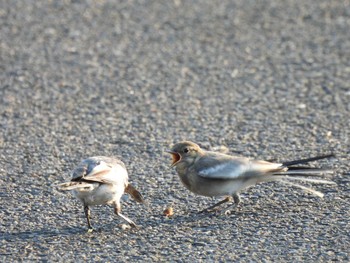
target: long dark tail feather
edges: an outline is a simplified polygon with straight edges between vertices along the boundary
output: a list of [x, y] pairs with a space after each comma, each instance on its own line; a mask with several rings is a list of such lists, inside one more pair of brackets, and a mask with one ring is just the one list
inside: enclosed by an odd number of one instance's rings
[[289, 166], [288, 169], [290, 171], [306, 170], [311, 169], [319, 170], [321, 168], [306, 166]]
[[296, 181], [305, 182], [305, 183], [328, 184], [332, 185], [337, 183], [330, 181], [311, 177], [315, 176], [319, 176], [333, 173], [332, 169], [324, 168], [319, 168], [304, 166], [294, 166], [292, 165], [306, 164], [310, 162], [328, 158], [336, 157], [334, 154], [326, 154], [328, 155], [323, 155], [315, 157], [285, 162], [282, 163], [284, 169], [280, 171], [274, 172], [271, 177], [272, 180], [275, 180], [291, 186], [299, 188], [305, 191], [313, 194], [322, 198], [324, 194], [320, 192], [309, 187], [304, 186], [294, 182]]
[[[331, 154], [322, 155], [310, 158], [302, 159], [291, 161], [283, 162], [282, 165], [289, 168], [289, 171], [292, 167], [289, 166], [291, 166], [300, 164], [304, 164], [315, 161], [323, 159], [331, 158], [335, 157], [335, 154], [331, 153]], [[295, 167], [294, 167], [293, 168], [299, 169]]]

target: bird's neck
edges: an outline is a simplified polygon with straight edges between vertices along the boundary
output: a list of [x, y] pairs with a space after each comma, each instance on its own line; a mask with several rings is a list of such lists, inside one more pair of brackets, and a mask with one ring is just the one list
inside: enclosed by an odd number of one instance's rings
[[191, 176], [191, 170], [196, 161], [200, 158], [202, 157], [200, 156], [195, 157], [197, 158], [193, 158], [185, 160], [177, 164], [176, 169], [177, 172], [182, 182], [188, 189], [192, 191], [191, 187], [193, 183], [193, 179]]

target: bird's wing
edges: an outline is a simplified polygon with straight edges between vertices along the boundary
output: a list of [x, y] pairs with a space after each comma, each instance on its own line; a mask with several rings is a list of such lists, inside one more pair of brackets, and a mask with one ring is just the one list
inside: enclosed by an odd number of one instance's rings
[[227, 180], [231, 179], [246, 178], [263, 175], [266, 173], [270, 173], [281, 170], [281, 164], [262, 161], [257, 161], [251, 160], [247, 158], [241, 157], [233, 157], [225, 155], [215, 155], [202, 158], [197, 162], [195, 169], [197, 168], [198, 175], [205, 178]]
[[124, 165], [120, 164], [120, 160], [110, 158], [102, 157], [93, 157], [83, 161], [73, 172], [73, 177], [72, 181], [91, 181], [95, 182], [111, 184], [116, 183], [120, 179], [127, 179], [127, 172]]

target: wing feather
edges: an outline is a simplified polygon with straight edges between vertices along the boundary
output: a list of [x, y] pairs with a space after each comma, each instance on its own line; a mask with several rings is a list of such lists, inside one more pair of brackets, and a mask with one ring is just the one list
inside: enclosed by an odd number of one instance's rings
[[127, 182], [128, 177], [127, 172], [123, 163], [117, 159], [104, 157], [92, 157], [83, 161], [73, 172], [73, 177], [72, 181], [91, 181], [101, 183], [112, 184], [120, 182], [121, 179]]
[[225, 163], [222, 163], [203, 169], [198, 172], [199, 175], [206, 178], [215, 179], [234, 179], [240, 177], [241, 175], [245, 173], [246, 168], [244, 165], [240, 164]]
[[199, 164], [197, 165], [198, 169], [198, 175], [205, 178], [226, 180], [242, 178], [248, 178], [261, 175], [272, 172], [278, 171], [282, 171], [283, 167], [278, 163], [272, 163], [264, 161], [257, 161], [251, 160], [247, 158], [242, 158], [236, 157], [230, 158], [216, 155], [215, 158], [211, 157], [200, 160]]

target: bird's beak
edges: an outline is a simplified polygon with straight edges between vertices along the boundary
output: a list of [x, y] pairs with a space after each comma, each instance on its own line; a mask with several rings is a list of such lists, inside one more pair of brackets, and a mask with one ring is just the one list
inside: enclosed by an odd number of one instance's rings
[[166, 152], [171, 154], [172, 156], [172, 162], [171, 167], [174, 167], [181, 159], [180, 153], [179, 155], [177, 152], [171, 151], [166, 151]]

